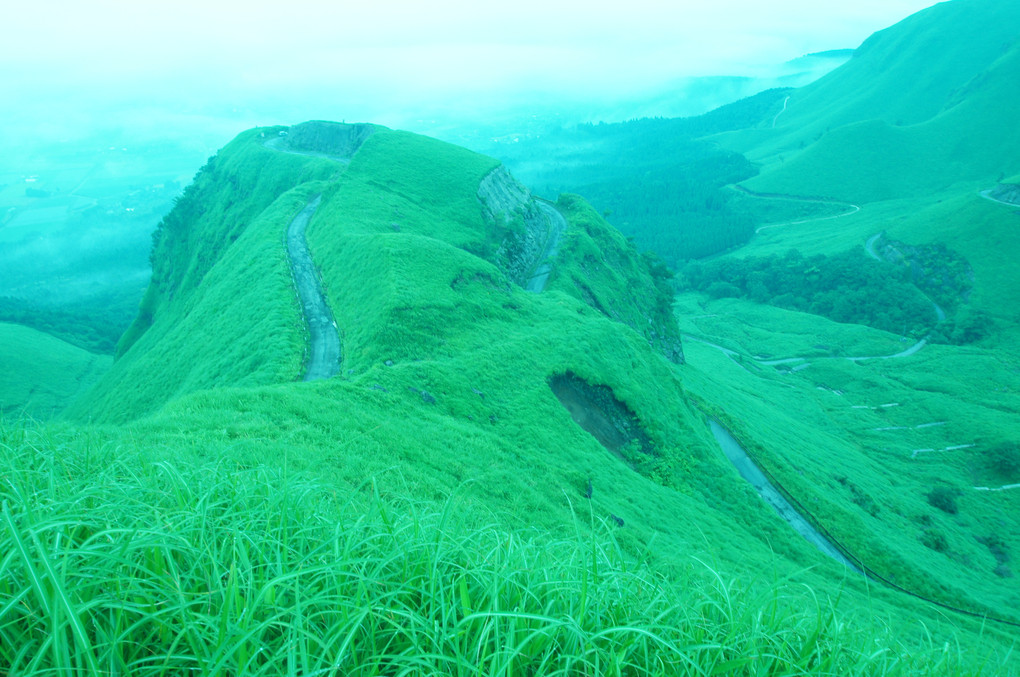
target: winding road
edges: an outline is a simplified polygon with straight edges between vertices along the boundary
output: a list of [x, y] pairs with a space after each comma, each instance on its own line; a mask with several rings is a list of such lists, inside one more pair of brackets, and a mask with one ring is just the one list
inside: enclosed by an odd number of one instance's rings
[[1000, 200], [996, 198], [991, 195], [994, 189], [979, 191], [980, 196], [986, 199], [996, 203], [1012, 207], [1020, 207], [1020, 203], [1008, 201]]
[[786, 111], [788, 107], [788, 103], [791, 97], [787, 95], [783, 103], [783, 107], [776, 115], [773, 119], [771, 127], [775, 129], [778, 118]]
[[541, 293], [546, 287], [553, 268], [553, 260], [557, 256], [560, 242], [567, 228], [567, 223], [565, 218], [554, 205], [536, 198], [535, 202], [548, 221], [549, 231], [543, 251], [536, 266], [526, 284], [525, 289], [530, 292]]
[[[329, 379], [339, 372], [342, 355], [339, 331], [321, 285], [321, 281], [308, 249], [305, 233], [308, 225], [321, 203], [321, 195], [317, 195], [293, 218], [288, 227], [286, 235], [287, 252], [297, 293], [301, 304], [303, 317], [309, 332], [309, 351], [303, 381], [309, 381]], [[343, 156], [305, 150], [296, 150], [289, 147], [284, 136], [277, 136], [263, 141], [263, 146], [276, 152], [325, 159], [342, 164], [349, 164], [351, 156]]]
[[[763, 366], [775, 366], [787, 364], [796, 365], [790, 370], [797, 371], [807, 368], [812, 363], [808, 360], [846, 360], [855, 362], [864, 360], [879, 359], [895, 359], [908, 357], [920, 351], [927, 343], [927, 337], [921, 339], [906, 349], [895, 354], [864, 356], [817, 356], [809, 357], [801, 356], [773, 359], [765, 359], [749, 355], [744, 356]], [[718, 350], [732, 359], [741, 355], [738, 352], [707, 340], [695, 337], [687, 333], [686, 339], [709, 346]]]
[[819, 204], [841, 205], [847, 208], [845, 212], [833, 215], [764, 225], [756, 228], [755, 234], [769, 229], [786, 226], [797, 225], [819, 221], [826, 221], [845, 217], [855, 214], [862, 209], [859, 205], [842, 201], [791, 195], [760, 193], [753, 191], [738, 184], [731, 184], [729, 188], [753, 197], [761, 199], [781, 200]]
[[795, 530], [810, 543], [823, 553], [857, 573], [861, 573], [830, 541], [809, 523], [769, 480], [732, 435], [715, 420], [709, 422], [711, 431], [726, 456], [744, 479], [754, 487], [764, 501], [768, 504]]
[[308, 224], [321, 202], [321, 195], [311, 200], [292, 220], [287, 231], [287, 248], [296, 288], [300, 299], [304, 317], [309, 331], [309, 355], [303, 380], [307, 381], [327, 379], [337, 374], [340, 366], [341, 352], [339, 333], [321, 286], [320, 280], [307, 247], [305, 232]]

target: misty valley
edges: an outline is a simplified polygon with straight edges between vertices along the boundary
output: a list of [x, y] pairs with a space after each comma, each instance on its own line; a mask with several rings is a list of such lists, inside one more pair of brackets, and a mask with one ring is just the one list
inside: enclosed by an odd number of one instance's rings
[[228, 138], [183, 124], [12, 142], [0, 173], [0, 674], [613, 675], [1018, 675], [1020, 612], [1020, 147], [1020, 6], [1008, 0], [950, 0], [873, 34], [856, 50], [809, 55], [811, 77], [736, 82], [733, 99], [699, 116], [647, 117], [636, 100], [624, 122], [593, 122], [573, 108], [436, 124], [426, 134], [341, 119], [252, 126]]

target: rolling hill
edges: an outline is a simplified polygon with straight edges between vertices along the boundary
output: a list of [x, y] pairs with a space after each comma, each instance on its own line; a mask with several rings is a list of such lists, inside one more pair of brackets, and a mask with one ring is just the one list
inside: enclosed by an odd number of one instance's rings
[[18, 324], [0, 323], [0, 343], [5, 347], [0, 353], [0, 373], [4, 374], [0, 396], [0, 412], [12, 420], [22, 416], [46, 420], [63, 411], [76, 397], [89, 389], [105, 372], [113, 361], [109, 356], [92, 353], [40, 331]]
[[1020, 142], [1011, 112], [1020, 92], [1020, 7], [1004, 0], [955, 0], [938, 4], [868, 38], [851, 60], [811, 85], [792, 91], [782, 113], [770, 124], [717, 137], [718, 142], [764, 164], [761, 175], [745, 185], [761, 192], [791, 193], [862, 202], [927, 195], [960, 184], [993, 181], [1016, 173]]
[[[730, 413], [740, 410], [747, 435], [769, 448], [759, 459], [796, 493], [824, 503], [826, 491], [858, 506], [855, 522], [861, 549], [880, 559], [898, 550], [904, 559], [881, 567], [890, 572], [907, 562], [948, 585], [1017, 601], [1010, 554], [1018, 548], [1016, 447], [1020, 384], [1016, 350], [1020, 333], [1015, 207], [982, 198], [984, 190], [1007, 197], [1018, 166], [1020, 134], [1010, 117], [1018, 102], [1020, 13], [1015, 4], [990, 0], [957, 0], [936, 5], [870, 37], [847, 63], [811, 85], [795, 90], [756, 124], [709, 137], [757, 162], [760, 174], [740, 183], [743, 208], [761, 214], [761, 225], [747, 244], [717, 259], [685, 268], [677, 310], [694, 373], [716, 364], [713, 380], [687, 388], [703, 396], [707, 387]], [[856, 312], [881, 299], [881, 286], [854, 283], [855, 275], [885, 267], [887, 280], [906, 279], [928, 299], [927, 327], [863, 325], [826, 305], [850, 301]], [[797, 427], [779, 414], [792, 411], [821, 437], [809, 441], [783, 436], [783, 427]], [[832, 516], [822, 521], [834, 526], [842, 519]], [[857, 270], [839, 272], [854, 260]]]
[[[929, 552], [896, 547], [869, 532], [851, 487], [867, 492], [866, 471], [836, 477], [803, 441], [823, 439], [838, 453], [868, 460], [836, 431], [817, 428], [820, 408], [798, 415], [801, 395], [770, 377], [766, 400], [757, 377], [734, 375], [735, 361], [679, 339], [665, 267], [637, 250], [577, 195], [541, 202], [491, 158], [424, 137], [374, 126], [316, 122], [247, 131], [211, 159], [160, 226], [153, 249], [153, 278], [136, 322], [121, 341], [116, 362], [96, 387], [76, 402], [61, 425], [3, 427], [3, 575], [4, 623], [0, 625], [0, 658], [20, 670], [109, 668], [140, 673], [187, 669], [236, 673], [329, 670], [353, 675], [425, 670], [453, 674], [755, 673], [934, 674], [1009, 665], [1008, 640], [1000, 629], [871, 582], [815, 549], [766, 506], [718, 450], [706, 418], [719, 418], [756, 454], [771, 462], [787, 446], [799, 456], [771, 467], [833, 535], [901, 585], [977, 614], [1010, 615], [1008, 595], [982, 584], [967, 589], [925, 562]], [[290, 223], [313, 210], [305, 239], [342, 346], [336, 377], [302, 382], [311, 349], [285, 243]]]

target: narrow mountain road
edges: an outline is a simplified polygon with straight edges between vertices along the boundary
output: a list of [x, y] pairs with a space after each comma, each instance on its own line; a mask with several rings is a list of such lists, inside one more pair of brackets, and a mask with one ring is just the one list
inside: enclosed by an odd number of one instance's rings
[[787, 96], [784, 100], [782, 110], [777, 113], [772, 122], [772, 128], [775, 128], [777, 121], [782, 114], [785, 113], [788, 107], [788, 103], [791, 97]]
[[783, 200], [819, 204], [840, 205], [846, 207], [847, 211], [833, 215], [764, 225], [757, 228], [755, 234], [773, 228], [832, 220], [853, 215], [862, 210], [859, 205], [842, 201], [791, 195], [760, 193], [753, 191], [737, 184], [728, 186], [733, 190], [761, 199]]
[[553, 261], [558, 253], [560, 241], [567, 228], [567, 223], [565, 218], [553, 204], [540, 200], [536, 200], [536, 204], [547, 218], [549, 230], [545, 245], [538, 264], [532, 273], [524, 289], [536, 293], [541, 293], [547, 285], [553, 266]]
[[752, 485], [764, 501], [769, 505], [797, 532], [820, 551], [855, 572], [861, 573], [828, 539], [810, 524], [807, 520], [783, 495], [768, 479], [731, 434], [716, 421], [712, 419], [709, 424], [713, 435], [727, 457], [744, 479]]
[[[763, 366], [775, 366], [788, 364], [797, 366], [792, 367], [791, 371], [799, 371], [810, 366], [810, 361], [829, 360], [839, 360], [858, 361], [876, 359], [898, 359], [908, 357], [920, 351], [927, 343], [927, 338], [923, 338], [901, 352], [885, 355], [857, 356], [834, 356], [830, 357], [820, 356], [797, 356], [775, 359], [771, 358], [765, 359], [749, 355], [743, 356]], [[741, 355], [738, 352], [704, 339], [687, 334], [685, 338], [717, 349], [732, 359]]]
[[977, 491], [990, 491], [995, 492], [1012, 490], [1016, 489], [1020, 489], [1020, 482], [1015, 484], [1005, 485], [998, 487], [978, 487], [976, 486], [972, 488]]
[[[302, 308], [302, 312], [309, 334], [309, 351], [303, 381], [329, 379], [339, 372], [342, 354], [339, 331], [324, 294], [319, 276], [307, 246], [305, 234], [309, 222], [321, 203], [321, 194], [311, 200], [293, 219], [288, 227], [286, 236], [287, 250], [295, 286]], [[292, 149], [287, 145], [287, 136], [278, 136], [263, 141], [263, 146], [276, 152], [326, 159], [343, 165], [350, 164], [350, 156], [331, 155], [327, 153]]]
[[305, 234], [308, 223], [321, 203], [321, 195], [311, 200], [292, 220], [287, 231], [287, 248], [295, 284], [309, 332], [309, 355], [303, 380], [307, 381], [327, 379], [337, 374], [340, 366], [341, 347], [338, 329], [324, 295], [317, 272], [308, 249]]
[[877, 253], [875, 250], [875, 244], [882, 234], [881, 232], [873, 235], [866, 241], [865, 248], [866, 252], [871, 259], [882, 262], [883, 260]]

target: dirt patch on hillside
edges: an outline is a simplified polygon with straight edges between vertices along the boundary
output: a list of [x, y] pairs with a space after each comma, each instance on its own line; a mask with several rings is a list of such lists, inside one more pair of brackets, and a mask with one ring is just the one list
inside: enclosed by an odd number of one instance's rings
[[655, 451], [650, 439], [642, 428], [638, 419], [625, 403], [616, 398], [611, 388], [603, 385], [592, 385], [574, 374], [569, 372], [552, 377], [549, 382], [550, 388], [577, 424], [590, 434], [608, 450], [633, 466], [633, 458], [628, 458], [635, 450], [652, 456]]

